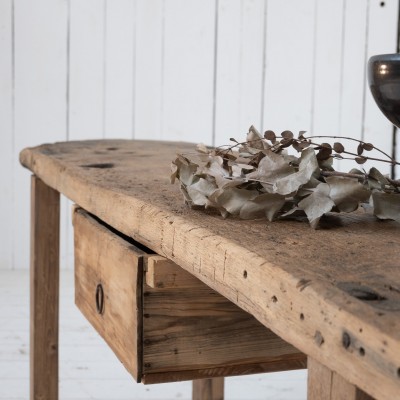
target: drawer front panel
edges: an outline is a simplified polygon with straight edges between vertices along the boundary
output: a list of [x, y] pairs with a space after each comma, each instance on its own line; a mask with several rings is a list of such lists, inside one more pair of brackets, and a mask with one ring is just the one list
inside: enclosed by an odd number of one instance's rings
[[75, 208], [73, 215], [75, 250], [75, 299], [76, 305], [113, 350], [120, 360], [137, 381], [140, 381], [141, 374], [142, 308], [143, 252], [113, 233], [81, 209]]

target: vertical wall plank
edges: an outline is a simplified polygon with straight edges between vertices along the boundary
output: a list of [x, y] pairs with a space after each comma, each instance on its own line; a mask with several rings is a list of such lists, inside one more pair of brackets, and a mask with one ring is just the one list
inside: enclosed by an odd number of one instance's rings
[[342, 51], [343, 13], [343, 0], [319, 0], [316, 4], [315, 50], [313, 108], [311, 134], [316, 135], [339, 135], [339, 120], [341, 81]]
[[[362, 135], [365, 81], [365, 77], [364, 72], [365, 68], [366, 46], [367, 41], [366, 32], [366, 28], [368, 13], [368, 2], [364, 0], [345, 0], [344, 19], [344, 31], [342, 67], [341, 90], [339, 131], [341, 136], [346, 136], [354, 138], [361, 139]], [[354, 161], [350, 160], [340, 160], [335, 168], [346, 173], [356, 166]], [[345, 147], [351, 143], [346, 141]], [[354, 150], [354, 144], [351, 145]]]
[[161, 139], [162, 83], [163, 59], [163, 33], [164, 21], [163, 23], [165, 2], [164, 0], [137, 0], [136, 9], [136, 36], [135, 46], [136, 50], [134, 71], [135, 79], [134, 137], [140, 139]]
[[218, 4], [218, 21], [217, 44], [218, 48], [216, 69], [215, 142], [217, 146], [229, 143], [229, 138], [233, 136], [237, 139], [243, 139], [248, 127], [252, 124], [261, 129], [262, 76], [263, 72], [264, 20], [264, 0], [254, 0], [250, 1], [238, 0], [220, 0]]
[[135, 13], [135, 1], [129, 0], [120, 0], [116, 1], [107, 1], [106, 13], [105, 72], [105, 138], [132, 138], [133, 132], [134, 88], [134, 42], [135, 22], [136, 18]]
[[105, 61], [104, 57], [105, 41], [105, 10], [106, 0], [70, 0], [70, 50], [69, 71], [70, 81], [69, 96], [70, 100], [69, 109], [69, 139], [74, 140], [97, 138], [104, 138], [105, 78], [104, 71]]
[[0, 209], [0, 226], [2, 226], [0, 234], [0, 268], [12, 268], [12, 254], [14, 226], [14, 220], [12, 212], [13, 202], [13, 169], [14, 165], [13, 158], [13, 86], [12, 82], [13, 76], [12, 70], [13, 58], [12, 0], [0, 1], [0, 52], [1, 56], [0, 69], [0, 135], [1, 139], [0, 156], [2, 168], [0, 170], [0, 184], [2, 189], [1, 198], [3, 203]]
[[[106, 11], [110, 3], [105, 0], [69, 0], [70, 8], [69, 45], [69, 103], [68, 126], [68, 140], [100, 139], [105, 137], [106, 129], [106, 121], [111, 124], [111, 120], [106, 117], [111, 114], [106, 113], [107, 105], [105, 96], [106, 90], [105, 60], [106, 38]], [[62, 266], [73, 267], [73, 229], [71, 223], [71, 203], [68, 199], [62, 206], [67, 218], [66, 225], [62, 224], [62, 229], [66, 229], [66, 250], [61, 252], [61, 258]]]
[[305, 0], [301, 1], [293, 0], [269, 0], [267, 4], [266, 60], [266, 72], [264, 96], [264, 129], [272, 129], [279, 133], [283, 130], [288, 129], [295, 131], [302, 130], [309, 130], [311, 126], [312, 93], [313, 82], [314, 48], [315, 0]]
[[215, 0], [177, 0], [165, 3], [165, 16], [163, 76], [162, 121], [162, 139], [177, 140], [200, 142], [211, 144], [212, 140], [213, 96], [214, 64], [215, 20]]
[[[395, 53], [397, 46], [397, 23], [399, 2], [396, 0], [387, 0], [383, 1], [377, 0], [370, 0], [369, 7], [368, 29], [367, 36], [368, 40], [367, 57], [366, 62], [369, 57], [376, 54]], [[371, 142], [390, 154], [392, 150], [392, 137], [393, 125], [383, 115], [376, 105], [365, 80], [366, 89], [365, 102], [363, 141]], [[377, 166], [382, 173], [390, 173], [390, 165], [381, 163], [375, 164], [368, 162], [364, 166], [368, 169], [373, 165]]]
[[18, 153], [22, 148], [46, 142], [62, 141], [66, 139], [66, 79], [67, 3], [63, 0], [40, 0], [33, 2], [26, 0], [15, 1], [15, 152], [13, 156], [14, 160], [14, 211], [13, 216], [15, 229], [14, 260], [15, 268], [27, 268], [29, 264], [28, 254], [29, 244], [29, 190], [30, 174], [18, 164]]

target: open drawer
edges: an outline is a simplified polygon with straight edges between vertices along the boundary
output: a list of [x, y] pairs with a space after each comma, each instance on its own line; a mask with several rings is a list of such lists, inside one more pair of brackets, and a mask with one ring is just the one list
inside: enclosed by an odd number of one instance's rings
[[174, 263], [156, 254], [150, 254], [132, 240], [117, 232], [77, 206], [73, 214], [75, 238], [75, 301], [80, 310], [113, 350], [119, 359], [138, 382], [155, 383], [296, 369], [306, 368], [306, 356], [282, 340], [252, 317]]

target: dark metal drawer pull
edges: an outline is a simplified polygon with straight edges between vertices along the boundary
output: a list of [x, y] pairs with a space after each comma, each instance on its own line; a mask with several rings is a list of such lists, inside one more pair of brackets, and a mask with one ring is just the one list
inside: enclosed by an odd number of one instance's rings
[[98, 284], [96, 288], [96, 307], [98, 314], [102, 314], [104, 311], [104, 293], [103, 288], [101, 284]]

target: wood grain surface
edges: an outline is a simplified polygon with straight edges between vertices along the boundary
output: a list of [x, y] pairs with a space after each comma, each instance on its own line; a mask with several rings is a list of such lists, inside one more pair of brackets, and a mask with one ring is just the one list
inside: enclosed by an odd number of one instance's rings
[[[132, 374], [136, 381], [140, 382], [142, 373], [142, 290], [143, 266], [142, 262], [143, 252], [109, 231], [81, 209], [76, 208], [73, 214], [75, 249], [75, 301], [77, 306], [118, 357], [128, 371]], [[102, 295], [102, 302], [98, 301], [98, 288], [100, 284]]]
[[86, 141], [52, 144], [24, 150], [20, 157], [21, 163], [39, 176], [45, 183], [59, 191], [118, 230], [142, 243], [154, 251], [172, 260], [255, 317], [284, 339], [377, 399], [396, 399], [400, 388], [400, 224], [392, 221], [379, 222], [373, 216], [362, 213], [341, 216], [331, 215], [324, 219], [319, 230], [312, 230], [305, 221], [244, 221], [232, 218], [224, 220], [215, 213], [188, 209], [184, 204], [178, 186], [169, 184], [170, 163], [177, 151], [193, 151], [194, 145], [175, 143], [120, 141]]
[[31, 181], [31, 258], [30, 283], [30, 400], [36, 400], [49, 399], [58, 400], [58, 345], [59, 339], [58, 332], [59, 310], [59, 238], [60, 198], [59, 193], [46, 185], [37, 176], [32, 176]]
[[142, 259], [147, 259], [147, 264], [153, 264], [153, 272], [166, 266], [171, 271], [171, 262], [160, 256], [148, 255], [110, 230], [77, 206], [73, 214], [75, 237], [75, 300], [78, 307], [112, 349], [136, 381], [148, 384], [184, 380], [298, 369], [306, 368], [306, 356], [265, 327], [257, 320], [174, 263], [175, 276], [190, 275], [191, 283], [188, 277], [175, 280], [174, 286], [162, 285], [152, 288], [144, 283]]
[[201, 379], [193, 381], [192, 396], [192, 400], [224, 400], [224, 378], [214, 378], [212, 379]]
[[350, 383], [337, 373], [333, 372], [326, 367], [309, 357], [307, 365], [308, 367], [308, 383], [307, 400], [374, 400], [370, 396]]

